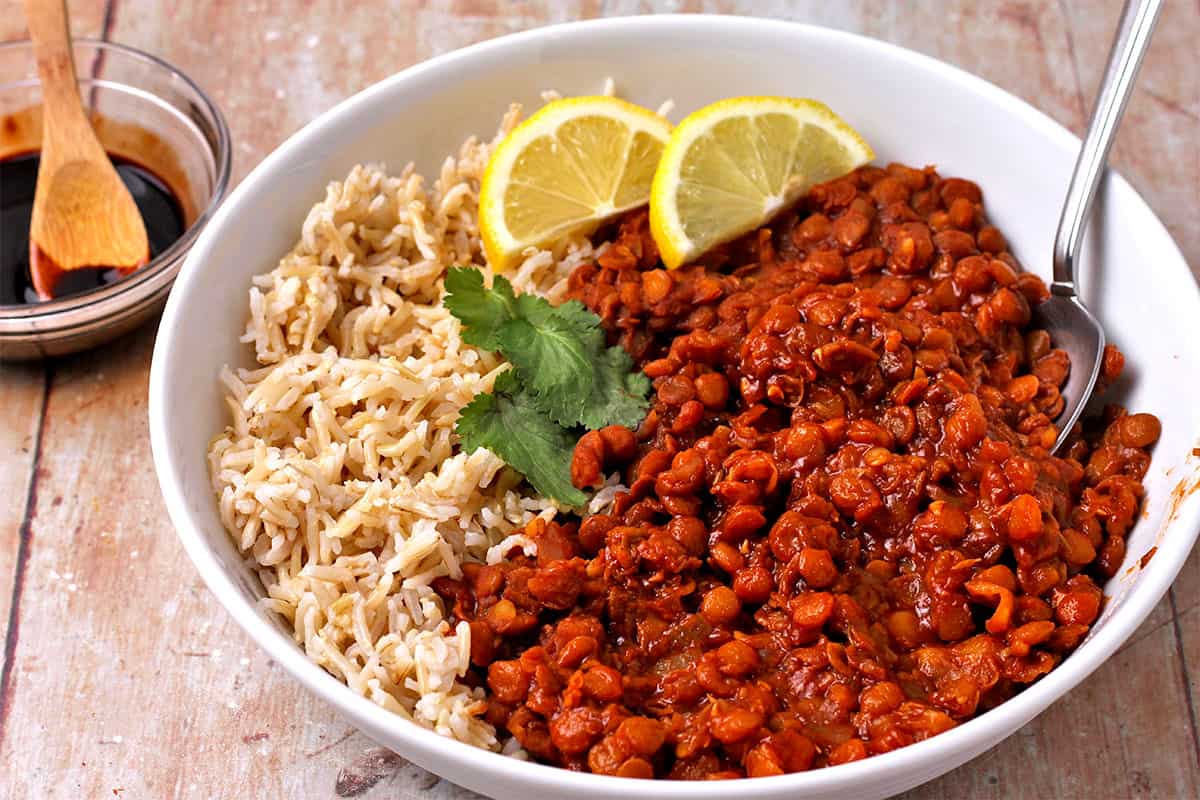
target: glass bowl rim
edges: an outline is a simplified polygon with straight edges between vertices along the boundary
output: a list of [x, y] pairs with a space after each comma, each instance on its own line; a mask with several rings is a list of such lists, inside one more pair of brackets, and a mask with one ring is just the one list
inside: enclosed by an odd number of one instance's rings
[[[72, 45], [93, 48], [99, 53], [112, 52], [148, 66], [150, 72], [163, 73], [182, 82], [188, 91], [194, 93], [202, 113], [210, 119], [216, 132], [215, 147], [210, 148], [215, 168], [213, 186], [204, 207], [178, 240], [133, 274], [105, 286], [41, 303], [0, 305], [0, 338], [11, 336], [21, 337], [64, 327], [70, 328], [88, 325], [100, 321], [94, 318], [70, 322], [62, 318], [63, 325], [52, 324], [58, 317], [74, 317], [76, 313], [95, 306], [113, 306], [106, 312], [116, 320], [127, 307], [138, 305], [149, 294], [158, 293], [164, 275], [174, 266], [176, 272], [183, 258], [223, 200], [228, 190], [232, 171], [232, 139], [224, 115], [209, 95], [188, 75], [161, 58], [128, 45], [98, 39], [81, 37], [73, 39]], [[0, 43], [0, 54], [28, 49], [32, 58], [32, 42], [28, 38]], [[0, 81], [0, 89], [13, 84], [7, 81]], [[168, 285], [172, 276], [166, 275]]]

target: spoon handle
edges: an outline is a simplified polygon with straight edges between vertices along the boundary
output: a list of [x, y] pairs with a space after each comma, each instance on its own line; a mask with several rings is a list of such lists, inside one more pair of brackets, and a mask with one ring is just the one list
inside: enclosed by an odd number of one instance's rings
[[1126, 0], [1095, 105], [1068, 188], [1054, 244], [1052, 293], [1059, 296], [1072, 297], [1076, 295], [1076, 261], [1095, 195], [1104, 171], [1115, 133], [1130, 95], [1161, 8], [1161, 0]]
[[90, 133], [90, 124], [82, 107], [73, 57], [67, 10], [65, 0], [25, 0], [25, 14], [35, 53], [41, 86], [44, 111], [43, 160], [68, 161], [77, 158], [95, 158], [98, 147], [94, 135], [80, 134], [85, 130]]

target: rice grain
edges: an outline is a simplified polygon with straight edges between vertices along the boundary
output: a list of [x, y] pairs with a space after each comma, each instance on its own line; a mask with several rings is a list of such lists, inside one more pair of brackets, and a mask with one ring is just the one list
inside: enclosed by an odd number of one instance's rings
[[[484, 692], [461, 682], [469, 666], [470, 626], [452, 626], [431, 582], [439, 576], [460, 577], [465, 562], [494, 563], [516, 547], [531, 555], [536, 545], [521, 533], [534, 517], [552, 518], [557, 510], [553, 502], [536, 496], [490, 451], [459, 452], [453, 426], [461, 409], [507, 367], [498, 356], [464, 344], [459, 323], [441, 304], [443, 275], [452, 264], [486, 268], [477, 225], [478, 187], [491, 147], [518, 122], [519, 108], [512, 107], [492, 144], [469, 140], [443, 166], [431, 189], [411, 165], [391, 176], [379, 165], [356, 165], [344, 180], [332, 182], [302, 223], [297, 243], [273, 270], [254, 277], [249, 293], [247, 326], [241, 341], [253, 349], [256, 369], [223, 369], [219, 377], [226, 394], [229, 424], [209, 445], [210, 470], [223, 524], [265, 587], [264, 607], [282, 616], [309, 657], [363, 696], [438, 733], [491, 749], [500, 749], [495, 730], [482, 718]], [[570, 270], [595, 255], [587, 239], [578, 236], [545, 251], [531, 250], [511, 278], [517, 290], [561, 300]]]

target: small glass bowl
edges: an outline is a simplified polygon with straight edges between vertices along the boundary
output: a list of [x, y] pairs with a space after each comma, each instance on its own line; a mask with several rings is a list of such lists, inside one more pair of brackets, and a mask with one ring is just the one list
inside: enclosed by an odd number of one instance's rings
[[[160, 311], [188, 251], [227, 192], [231, 168], [231, 146], [229, 130], [219, 109], [189, 77], [156, 57], [122, 45], [78, 39], [72, 44], [81, 93], [100, 140], [108, 151], [131, 159], [149, 168], [171, 186], [182, 206], [187, 227], [181, 238], [132, 275], [105, 286], [46, 302], [26, 305], [0, 305], [0, 360], [29, 360], [72, 353], [97, 346], [132, 329]], [[39, 149], [41, 134], [41, 94], [31, 42], [19, 41], [0, 45], [0, 156]]]

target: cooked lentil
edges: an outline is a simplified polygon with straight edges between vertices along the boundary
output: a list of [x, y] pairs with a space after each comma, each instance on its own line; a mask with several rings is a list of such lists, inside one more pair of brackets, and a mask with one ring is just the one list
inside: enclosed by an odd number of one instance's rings
[[[598, 261], [575, 269], [569, 291], [601, 317], [611, 341], [620, 342], [655, 382], [655, 402], [639, 432], [611, 428], [583, 436], [574, 453], [572, 477], [578, 487], [599, 485], [608, 471], [622, 469], [628, 490], [608, 513], [565, 524], [535, 520], [528, 528], [538, 554], [491, 566], [464, 565], [464, 580], [440, 579], [436, 588], [470, 624], [476, 679], [490, 688], [487, 717], [539, 760], [577, 770], [645, 778], [705, 779], [771, 775], [848, 762], [924, 740], [1002, 702], [1050, 670], [1078, 645], [1103, 609], [1100, 584], [1116, 572], [1141, 502], [1149, 449], [1161, 433], [1157, 418], [1110, 407], [1096, 435], [1077, 434], [1061, 457], [1050, 456], [1070, 359], [1031, 323], [1031, 308], [1048, 295], [1040, 278], [1020, 270], [1002, 233], [987, 222], [977, 184], [897, 164], [867, 168], [813, 189], [795, 213], [691, 267], [663, 271], [642, 213], [627, 217]], [[1104, 361], [1104, 383], [1116, 379], [1124, 359], [1111, 347]]]

